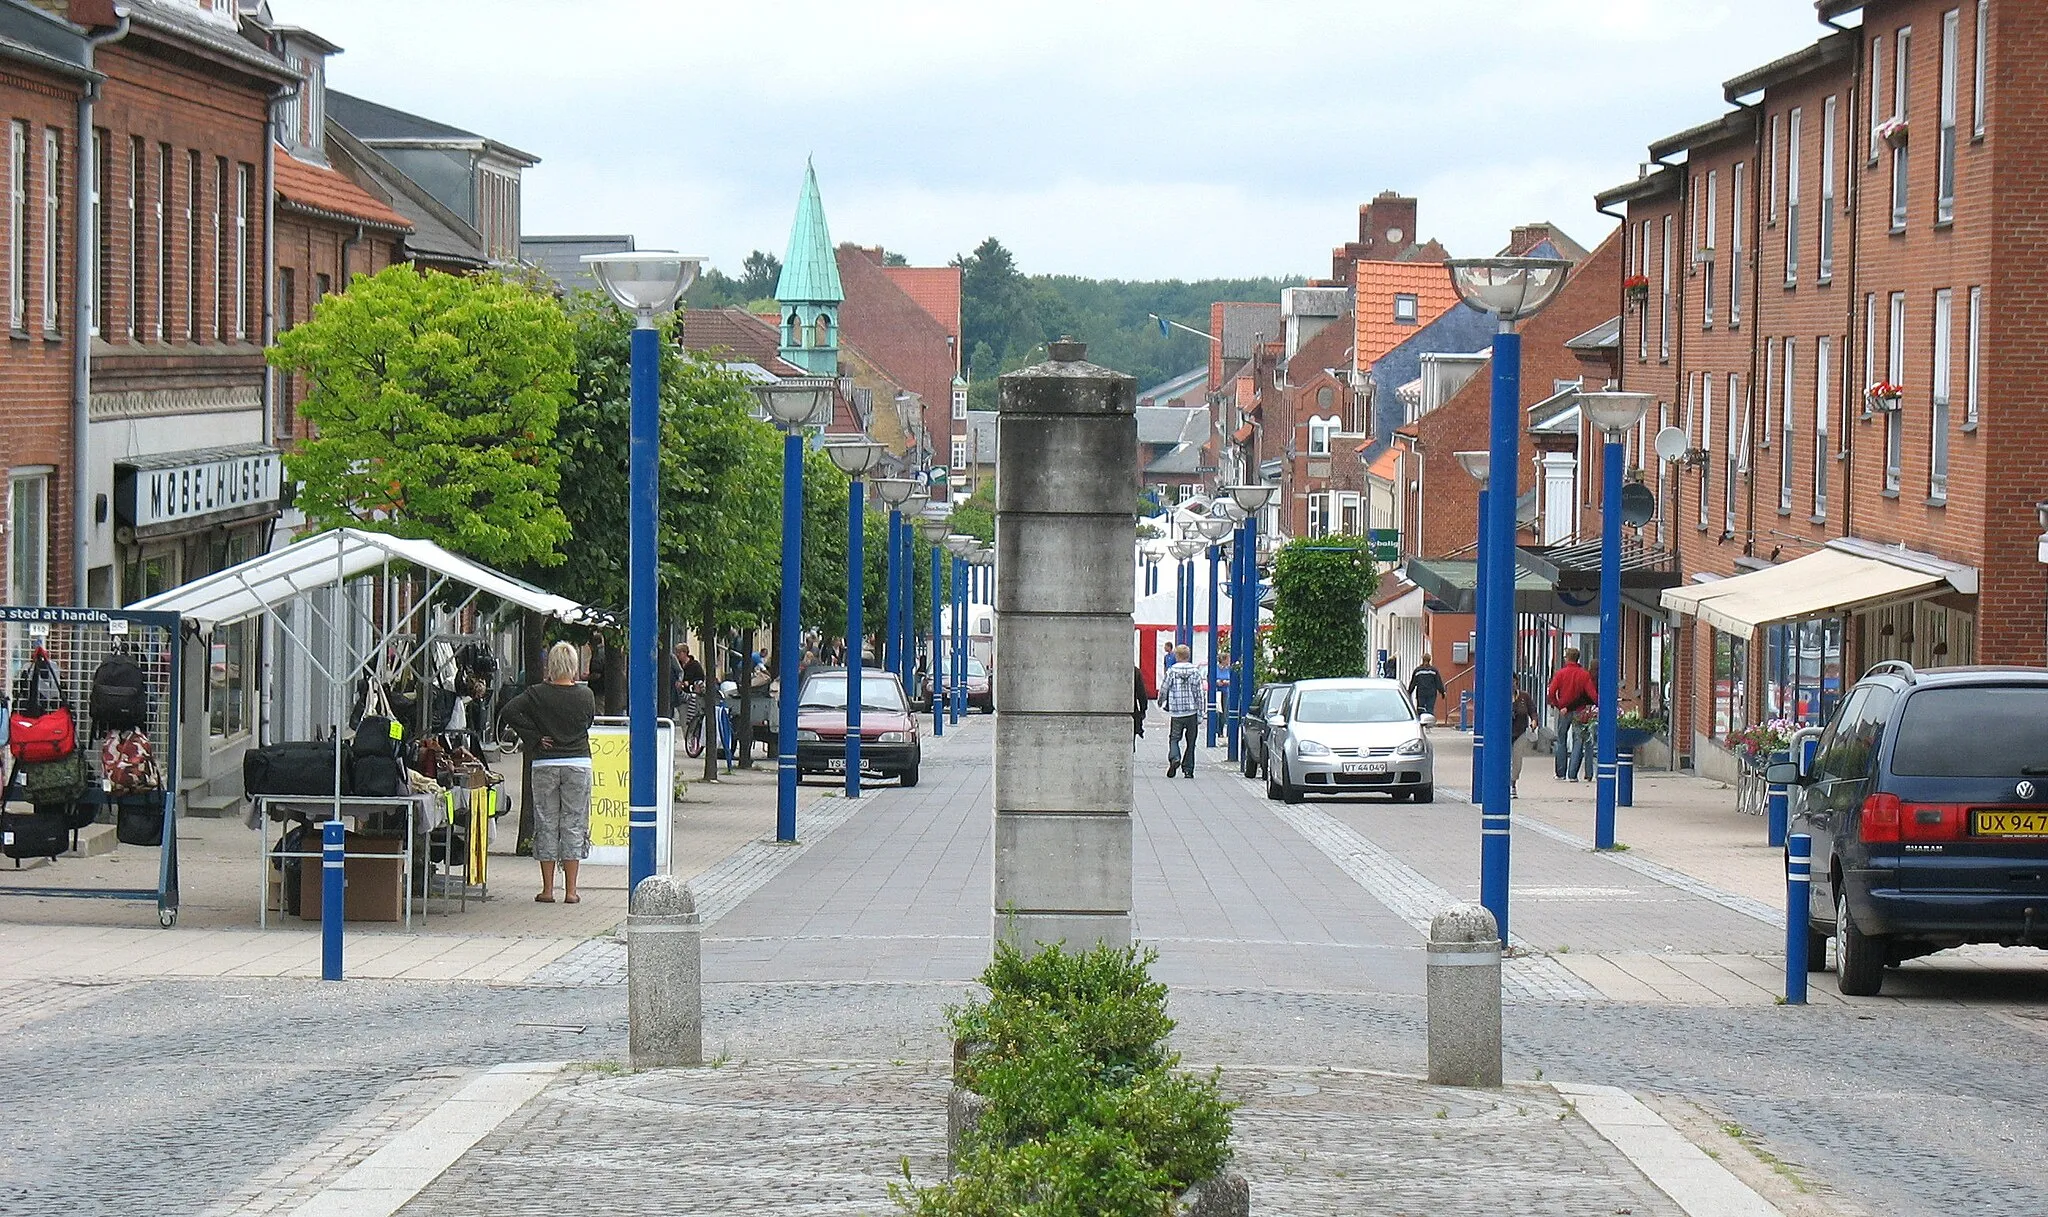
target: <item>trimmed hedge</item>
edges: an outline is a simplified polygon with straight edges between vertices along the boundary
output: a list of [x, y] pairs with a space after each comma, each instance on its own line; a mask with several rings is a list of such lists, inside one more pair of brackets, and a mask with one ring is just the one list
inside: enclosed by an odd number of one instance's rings
[[1177, 1071], [1179, 1057], [1165, 1048], [1174, 1023], [1165, 1013], [1166, 988], [1148, 976], [1156, 951], [1101, 946], [1076, 954], [1051, 945], [1029, 956], [1001, 943], [982, 979], [991, 996], [949, 1011], [956, 1039], [968, 1049], [956, 1068], [955, 1083], [984, 1097], [987, 1107], [961, 1147], [952, 1181], [919, 1188], [908, 1177], [889, 1191], [906, 1213], [924, 1217], [1160, 1217], [1192, 1186], [1221, 1173], [1228, 1160], [1232, 1104], [1221, 1099], [1216, 1072], [1202, 1078]]

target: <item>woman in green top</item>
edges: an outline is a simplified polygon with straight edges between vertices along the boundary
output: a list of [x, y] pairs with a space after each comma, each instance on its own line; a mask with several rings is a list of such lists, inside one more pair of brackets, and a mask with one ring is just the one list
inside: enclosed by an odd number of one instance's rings
[[530, 797], [535, 831], [533, 852], [540, 865], [542, 888], [535, 901], [552, 904], [557, 862], [563, 871], [565, 903], [579, 903], [578, 880], [580, 861], [588, 855], [592, 778], [589, 731], [598, 706], [591, 688], [576, 681], [580, 658], [574, 645], [559, 641], [548, 650], [544, 683], [532, 686], [507, 703], [501, 716], [532, 757]]

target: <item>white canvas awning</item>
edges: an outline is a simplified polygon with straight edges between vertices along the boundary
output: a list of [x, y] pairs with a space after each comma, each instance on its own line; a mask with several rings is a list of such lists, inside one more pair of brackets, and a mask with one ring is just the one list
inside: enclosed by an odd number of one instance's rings
[[1929, 595], [1952, 586], [1951, 577], [1920, 564], [1910, 566], [1830, 547], [1772, 567], [1724, 579], [1664, 590], [1660, 601], [1664, 607], [1695, 618], [1722, 631], [1746, 636], [1762, 625], [1857, 609], [1880, 603]]
[[316, 535], [131, 605], [132, 609], [175, 612], [205, 628], [249, 619], [317, 588], [335, 586], [395, 561], [436, 572], [452, 581], [520, 607], [567, 622], [600, 623], [610, 615], [533, 586], [423, 540], [411, 540], [351, 529], [339, 529]]

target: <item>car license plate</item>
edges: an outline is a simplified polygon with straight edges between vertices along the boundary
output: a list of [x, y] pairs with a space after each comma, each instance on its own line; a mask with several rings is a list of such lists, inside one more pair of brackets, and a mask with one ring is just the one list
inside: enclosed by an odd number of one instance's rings
[[1342, 764], [1342, 772], [1346, 774], [1386, 774], [1390, 768], [1387, 761], [1347, 761]]
[[2006, 812], [1978, 811], [1975, 815], [1975, 832], [1980, 835], [2042, 837], [2048, 835], [2048, 811], [2022, 811]]
[[843, 773], [845, 769], [845, 761], [844, 757], [835, 757], [827, 760], [826, 765], [827, 770], [831, 772]]

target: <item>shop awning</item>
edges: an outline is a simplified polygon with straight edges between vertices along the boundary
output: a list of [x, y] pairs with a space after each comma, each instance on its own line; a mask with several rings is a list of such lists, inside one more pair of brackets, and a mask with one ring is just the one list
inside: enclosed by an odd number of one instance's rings
[[1694, 617], [1722, 631], [1745, 636], [1767, 624], [1841, 612], [1895, 600], [1916, 598], [1949, 588], [1952, 578], [1936, 570], [1906, 565], [1830, 547], [1772, 567], [1706, 583], [1664, 590], [1661, 601], [1665, 608]]
[[351, 529], [339, 529], [316, 535], [131, 605], [131, 609], [174, 612], [206, 629], [247, 619], [317, 588], [335, 586], [392, 562], [428, 570], [507, 603], [567, 622], [596, 624], [608, 621], [611, 615], [543, 590], [423, 540], [405, 539]]

